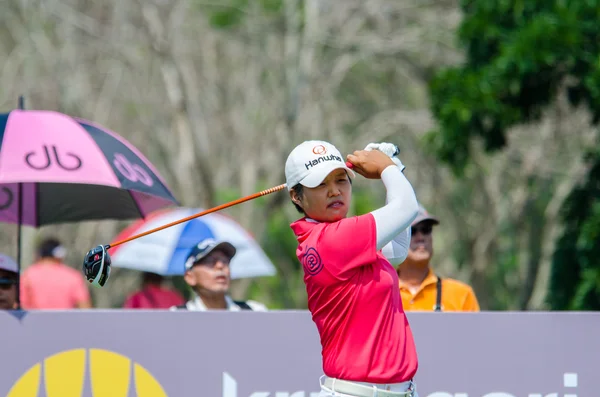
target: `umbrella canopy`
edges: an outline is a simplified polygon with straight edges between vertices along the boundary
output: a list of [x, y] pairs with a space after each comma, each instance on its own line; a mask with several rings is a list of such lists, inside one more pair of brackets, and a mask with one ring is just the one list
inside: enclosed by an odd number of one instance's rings
[[[244, 278], [276, 275], [276, 268], [261, 248], [248, 232], [240, 225], [232, 219], [222, 214], [213, 213], [164, 229], [110, 249], [113, 267], [121, 267], [167, 275], [184, 275], [184, 265], [187, 255], [193, 246], [205, 238], [212, 238], [218, 241], [228, 241], [236, 247], [237, 252], [231, 263], [231, 278]], [[117, 236], [114, 240], [119, 241], [129, 237], [195, 214], [203, 209], [181, 208], [158, 211], [151, 215], [147, 219], [136, 222]]]
[[[129, 219], [142, 217], [154, 210], [178, 203], [150, 162], [133, 146], [115, 133], [89, 121], [76, 118], [54, 111], [35, 111], [23, 110], [23, 98], [20, 97], [20, 109], [0, 115], [0, 222], [18, 224], [17, 261], [20, 275], [21, 255], [21, 224], [37, 227], [42, 225], [89, 220], [112, 219]], [[17, 288], [17, 302], [21, 299]]]
[[135, 147], [113, 132], [89, 121], [50, 111], [14, 110], [5, 114], [0, 114], [0, 222], [17, 223], [37, 227], [42, 225], [87, 220], [140, 218], [155, 210], [178, 203], [164, 181], [152, 165]]

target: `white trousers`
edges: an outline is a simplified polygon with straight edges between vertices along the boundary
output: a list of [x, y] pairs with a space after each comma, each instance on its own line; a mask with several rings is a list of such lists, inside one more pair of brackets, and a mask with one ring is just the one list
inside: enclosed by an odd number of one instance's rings
[[[357, 396], [342, 393], [332, 390], [323, 385], [323, 381], [325, 377], [323, 375], [320, 379], [320, 384], [321, 390], [318, 397], [355, 397]], [[390, 391], [402, 392], [407, 390], [409, 382], [406, 382], [398, 384], [390, 384]], [[355, 382], [363, 385], [376, 386], [383, 386], [375, 384], [362, 382]], [[413, 397], [419, 397], [416, 389], [416, 385], [413, 381], [414, 392]]]

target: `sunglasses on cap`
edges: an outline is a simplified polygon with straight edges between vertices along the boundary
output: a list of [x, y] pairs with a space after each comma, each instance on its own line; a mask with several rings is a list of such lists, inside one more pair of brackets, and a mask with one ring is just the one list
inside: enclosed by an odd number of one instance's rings
[[411, 227], [411, 235], [415, 235], [420, 232], [420, 233], [424, 235], [428, 235], [432, 233], [433, 225], [429, 223], [425, 224], [417, 225]]
[[0, 278], [0, 289], [4, 290], [8, 290], [12, 286], [17, 284], [17, 280], [10, 278]]

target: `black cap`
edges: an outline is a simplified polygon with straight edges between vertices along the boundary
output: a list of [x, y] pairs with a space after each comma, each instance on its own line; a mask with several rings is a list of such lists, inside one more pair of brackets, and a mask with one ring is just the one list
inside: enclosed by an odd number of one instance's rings
[[54, 238], [47, 238], [40, 244], [39, 249], [39, 256], [42, 258], [53, 258], [64, 259], [66, 255], [66, 249], [61, 245], [60, 241]]
[[211, 238], [203, 240], [191, 249], [186, 259], [185, 266], [185, 270], [191, 269], [194, 264], [202, 259], [208, 255], [213, 251], [217, 249], [223, 251], [230, 259], [234, 257], [236, 253], [236, 249], [231, 243], [223, 241], [219, 242]]

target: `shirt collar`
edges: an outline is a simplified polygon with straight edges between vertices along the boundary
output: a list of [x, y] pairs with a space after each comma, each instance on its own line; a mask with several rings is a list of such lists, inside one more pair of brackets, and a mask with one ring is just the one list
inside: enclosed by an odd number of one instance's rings
[[[208, 310], [202, 300], [197, 294], [194, 299], [187, 302], [186, 305], [188, 310], [199, 311], [208, 311]], [[226, 295], [225, 298], [226, 302], [226, 306], [227, 306], [225, 310], [230, 311], [239, 311], [241, 310], [239, 306], [235, 304], [233, 300], [230, 296]]]
[[294, 222], [290, 225], [295, 235], [301, 240], [306, 234], [310, 232], [315, 225], [320, 223], [310, 218], [304, 217]]
[[[427, 275], [420, 285], [419, 287], [419, 291], [420, 291], [429, 285], [434, 284], [437, 282], [437, 277], [434, 273], [431, 268], [430, 268]], [[409, 288], [407, 284], [405, 284], [400, 278], [399, 283], [399, 285], [401, 289], [403, 289], [408, 290]], [[399, 270], [398, 273], [399, 275]]]

